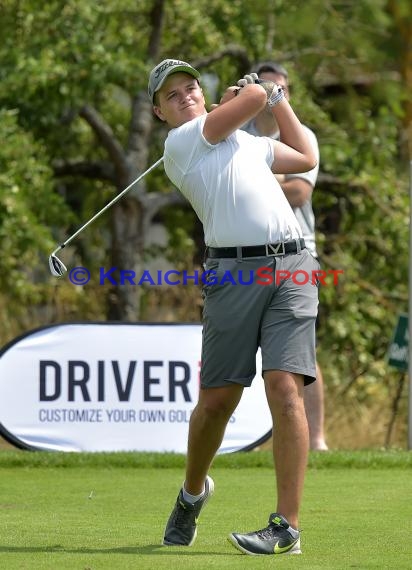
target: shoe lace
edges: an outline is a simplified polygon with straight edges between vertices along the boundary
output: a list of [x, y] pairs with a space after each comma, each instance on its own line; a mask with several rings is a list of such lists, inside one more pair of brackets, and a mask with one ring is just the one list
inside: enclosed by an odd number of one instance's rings
[[175, 520], [174, 522], [176, 527], [186, 527], [191, 517], [192, 511], [185, 509], [180, 503], [176, 513]]
[[277, 524], [272, 522], [267, 526], [266, 527], [256, 531], [256, 534], [262, 538], [274, 538], [279, 531], [284, 531], [285, 527], [280, 524]]
[[270, 539], [274, 537], [275, 531], [281, 525], [276, 525], [272, 524], [255, 532], [261, 538], [266, 539]]

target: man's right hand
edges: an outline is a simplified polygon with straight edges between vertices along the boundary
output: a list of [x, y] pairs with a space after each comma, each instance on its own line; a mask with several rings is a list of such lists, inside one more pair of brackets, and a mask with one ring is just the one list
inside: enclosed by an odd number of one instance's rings
[[264, 81], [259, 79], [257, 73], [252, 73], [246, 75], [236, 83], [241, 88], [245, 87], [248, 84], [258, 84], [262, 86], [265, 90], [267, 95], [268, 107], [270, 108], [278, 103], [284, 96], [282, 87], [273, 82], [268, 80]]
[[231, 86], [227, 88], [219, 102], [220, 105], [225, 103], [231, 100], [238, 95], [239, 90], [239, 86]]
[[277, 92], [278, 88], [278, 85], [271, 81], [267, 80], [263, 81], [262, 79], [259, 84], [264, 88], [267, 94], [268, 100], [272, 94], [273, 94], [276, 89]]
[[277, 84], [271, 81], [263, 81], [259, 83], [265, 90], [267, 94], [267, 104], [269, 108], [271, 108], [279, 103], [283, 99], [285, 98], [283, 88]]
[[252, 73], [246, 75], [236, 83], [241, 88], [248, 84], [251, 84], [260, 83], [260, 79], [259, 81], [258, 76], [256, 73]]

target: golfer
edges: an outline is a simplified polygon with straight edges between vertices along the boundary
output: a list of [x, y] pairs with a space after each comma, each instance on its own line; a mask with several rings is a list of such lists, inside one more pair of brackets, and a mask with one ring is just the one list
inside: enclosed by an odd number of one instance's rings
[[[316, 159], [302, 126], [280, 88], [272, 82], [255, 83], [255, 77], [248, 75], [225, 92], [219, 105], [208, 113], [197, 70], [184, 61], [167, 59], [158, 64], [150, 73], [148, 89], [155, 114], [170, 127], [164, 150], [164, 165], [167, 176], [189, 201], [203, 225], [206, 247], [205, 269], [215, 271], [218, 277], [229, 270], [238, 284], [238, 271], [249, 273], [263, 267], [268, 271], [312, 271], [318, 269], [318, 264], [306, 249], [299, 224], [273, 173], [305, 172], [315, 167]], [[214, 483], [208, 472], [214, 457], [221, 444], [227, 424], [241, 398], [244, 389], [250, 386], [255, 374], [256, 351], [261, 346], [263, 375], [268, 404], [273, 418], [273, 449], [276, 477], [277, 497], [268, 495], [269, 520], [266, 528], [248, 533], [234, 532], [229, 535], [230, 542], [243, 553], [269, 555], [300, 553], [299, 513], [308, 453], [308, 428], [303, 401], [304, 385], [315, 380], [315, 324], [318, 302], [318, 287], [310, 282], [302, 286], [288, 279], [279, 283], [272, 279], [270, 285], [264, 286], [255, 282], [248, 286], [237, 286], [227, 280], [222, 284], [205, 284], [203, 291], [204, 299], [201, 386], [198, 402], [190, 418], [185, 480], [165, 529], [163, 545], [192, 545], [196, 537], [199, 513], [214, 491]], [[257, 115], [266, 105], [270, 108], [279, 126], [280, 140], [253, 136], [239, 128]], [[268, 489], [257, 489], [251, 481], [250, 494], [268, 493]]]

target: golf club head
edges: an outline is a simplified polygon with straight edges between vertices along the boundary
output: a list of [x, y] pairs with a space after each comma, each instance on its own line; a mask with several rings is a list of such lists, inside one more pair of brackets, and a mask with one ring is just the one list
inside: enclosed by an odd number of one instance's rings
[[67, 268], [66, 267], [61, 260], [57, 258], [55, 254], [54, 253], [50, 255], [49, 260], [49, 267], [52, 275], [57, 277], [61, 277], [67, 272]]

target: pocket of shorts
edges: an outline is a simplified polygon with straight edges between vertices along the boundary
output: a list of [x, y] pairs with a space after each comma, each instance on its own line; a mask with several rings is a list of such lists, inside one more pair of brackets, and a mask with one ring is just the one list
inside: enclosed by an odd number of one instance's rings
[[215, 285], [218, 278], [218, 273], [221, 259], [207, 258], [203, 265], [204, 271], [202, 275], [202, 298], [205, 299], [210, 288]]
[[226, 258], [212, 259], [208, 258], [204, 264], [205, 272], [211, 272], [206, 276], [202, 273], [202, 293], [203, 299], [212, 289], [215, 291], [219, 290], [224, 287], [233, 286], [233, 280], [236, 284], [237, 275], [235, 273], [238, 268], [238, 264], [236, 258]]
[[214, 278], [217, 278], [219, 272], [219, 268], [221, 264], [221, 259], [214, 259], [208, 258], [203, 265], [204, 271], [202, 275], [202, 281], [204, 285], [207, 285], [207, 282], [213, 281]]
[[316, 269], [320, 269], [320, 264], [317, 258], [313, 256], [309, 250], [306, 250], [308, 254], [312, 260], [314, 265]]
[[317, 271], [321, 271], [321, 267], [319, 262], [317, 258], [315, 258], [308, 250], [308, 255], [309, 255], [313, 263], [314, 268], [312, 271], [312, 281], [311, 279], [312, 284], [316, 286], [318, 289], [320, 286], [320, 281], [317, 275]]

